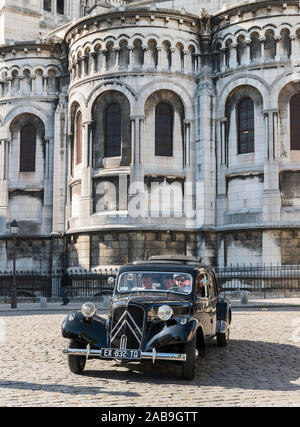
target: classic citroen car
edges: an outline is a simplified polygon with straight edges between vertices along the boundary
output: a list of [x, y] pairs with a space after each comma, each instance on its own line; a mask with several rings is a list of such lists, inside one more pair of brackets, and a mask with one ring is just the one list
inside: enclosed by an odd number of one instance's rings
[[231, 320], [231, 306], [229, 301], [219, 296], [216, 276], [212, 268], [201, 264], [200, 259], [183, 256], [175, 256], [161, 257], [155, 256], [144, 262], [134, 262], [120, 268], [116, 279], [108, 319], [98, 314], [95, 305], [90, 302], [83, 304], [81, 311], [66, 315], [62, 325], [62, 335], [69, 340], [69, 346], [61, 351], [67, 356], [69, 368], [74, 373], [79, 374], [83, 372], [87, 360], [97, 358], [101, 360], [110, 359], [122, 363], [150, 360], [154, 364], [156, 360], [175, 361], [181, 365], [183, 379], [190, 380], [194, 378], [196, 357], [202, 354], [209, 342], [215, 337], [219, 346], [227, 345]]

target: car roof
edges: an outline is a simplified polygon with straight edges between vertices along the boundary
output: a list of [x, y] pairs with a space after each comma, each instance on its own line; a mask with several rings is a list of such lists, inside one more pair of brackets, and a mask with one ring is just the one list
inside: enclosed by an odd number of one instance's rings
[[154, 256], [145, 261], [138, 260], [132, 263], [125, 265], [120, 268], [119, 273], [127, 270], [131, 271], [136, 269], [143, 271], [151, 269], [152, 270], [157, 270], [166, 271], [172, 267], [172, 270], [190, 272], [196, 269], [203, 268], [203, 269], [212, 270], [211, 266], [201, 263], [201, 259], [195, 257], [183, 256], [172, 256]]

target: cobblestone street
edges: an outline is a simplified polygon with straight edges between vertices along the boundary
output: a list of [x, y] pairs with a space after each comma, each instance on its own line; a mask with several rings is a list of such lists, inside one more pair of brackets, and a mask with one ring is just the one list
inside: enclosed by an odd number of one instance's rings
[[106, 362], [95, 360], [88, 362], [84, 375], [78, 376], [71, 374], [68, 369], [66, 357], [61, 354], [61, 349], [68, 344], [61, 336], [60, 327], [64, 317], [63, 313], [36, 313], [32, 314], [16, 313], [12, 314], [0, 313], [0, 406], [158, 406], [162, 407], [189, 406], [300, 406], [300, 346], [299, 339], [300, 317], [299, 308], [276, 308], [264, 309], [234, 309], [230, 344], [225, 348], [218, 348], [215, 343], [208, 349], [204, 358], [199, 358], [197, 364], [197, 374], [194, 381], [188, 382], [181, 379], [179, 365], [157, 365], [153, 367], [150, 363], [142, 367], [138, 363], [123, 368], [113, 361]]

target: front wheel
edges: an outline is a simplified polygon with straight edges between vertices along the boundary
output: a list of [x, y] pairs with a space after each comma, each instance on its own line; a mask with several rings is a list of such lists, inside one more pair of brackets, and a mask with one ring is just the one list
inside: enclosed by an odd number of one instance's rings
[[[75, 374], [81, 374], [84, 370], [86, 363], [86, 357], [84, 356], [69, 355], [67, 356], [68, 360], [68, 365], [71, 372]], [[70, 340], [69, 344], [69, 348], [84, 348], [83, 344], [81, 342], [73, 340]]]
[[182, 371], [182, 378], [186, 380], [193, 380], [193, 379], [195, 375], [195, 370], [196, 348], [196, 334], [193, 339], [189, 342], [184, 345], [184, 350], [183, 350], [186, 355], [186, 361], [183, 362]]

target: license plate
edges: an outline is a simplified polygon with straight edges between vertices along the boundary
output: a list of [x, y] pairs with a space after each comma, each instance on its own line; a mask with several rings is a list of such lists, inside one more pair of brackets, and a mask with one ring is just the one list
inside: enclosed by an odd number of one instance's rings
[[141, 359], [141, 351], [139, 350], [132, 350], [128, 349], [124, 350], [120, 349], [102, 348], [100, 357], [103, 358], [109, 358], [126, 359], [130, 359], [137, 360]]

